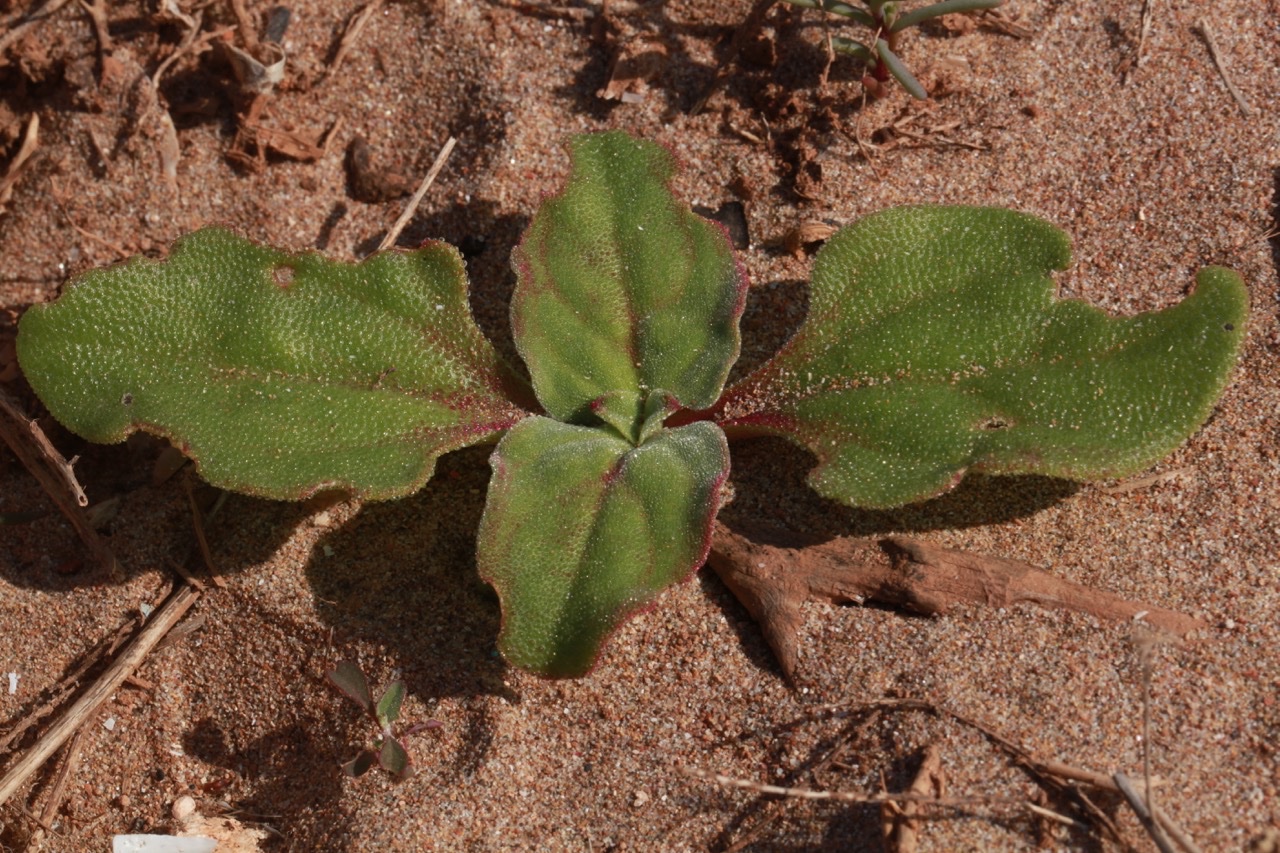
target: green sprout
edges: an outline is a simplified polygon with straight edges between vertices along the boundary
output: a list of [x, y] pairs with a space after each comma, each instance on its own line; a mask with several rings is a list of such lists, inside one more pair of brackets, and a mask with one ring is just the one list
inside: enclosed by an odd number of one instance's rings
[[833, 50], [863, 60], [869, 73], [863, 77], [863, 85], [872, 96], [883, 95], [883, 85], [892, 75], [914, 98], [927, 99], [927, 92], [897, 55], [900, 34], [907, 28], [944, 15], [992, 9], [1001, 5], [1005, 0], [946, 0], [908, 11], [902, 11], [902, 3], [891, 0], [866, 0], [865, 8], [834, 0], [784, 0], [793, 6], [821, 10], [853, 20], [873, 31], [869, 43], [842, 36], [832, 36]]
[[403, 780], [412, 774], [411, 759], [402, 739], [427, 729], [440, 727], [441, 723], [433, 719], [413, 726], [399, 736], [394, 733], [394, 726], [398, 720], [405, 692], [404, 682], [398, 680], [391, 682], [375, 703], [364, 673], [356, 663], [344, 659], [325, 675], [330, 683], [359, 706], [377, 725], [377, 733], [371, 747], [367, 747], [343, 765], [343, 771], [353, 777], [360, 777], [376, 763], [398, 780]]

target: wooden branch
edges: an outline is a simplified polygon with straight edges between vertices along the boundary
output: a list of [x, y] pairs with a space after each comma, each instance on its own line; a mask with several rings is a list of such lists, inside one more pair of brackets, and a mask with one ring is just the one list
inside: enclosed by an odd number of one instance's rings
[[9, 396], [0, 389], [0, 436], [39, 483], [72, 525], [98, 565], [106, 570], [114, 577], [121, 573], [113, 555], [92, 525], [84, 509], [90, 502], [76, 479], [71, 466], [50, 442], [36, 421], [28, 419]]
[[891, 537], [881, 540], [840, 538], [820, 543], [802, 541], [786, 534], [771, 533], [769, 542], [748, 539], [717, 523], [709, 564], [760, 624], [787, 677], [793, 681], [798, 661], [796, 637], [802, 623], [801, 605], [811, 597], [840, 603], [876, 601], [926, 615], [943, 615], [956, 604], [969, 603], [1000, 607], [1026, 602], [1085, 613], [1115, 621], [1138, 619], [1181, 636], [1205, 625], [1201, 620], [1175, 611], [1144, 605], [1058, 578], [1027, 563], [946, 549], [905, 537]]
[[184, 584], [176, 589], [161, 607], [152, 614], [134, 639], [100, 677], [63, 715], [0, 780], [0, 805], [4, 804], [61, 746], [120, 686], [142, 662], [156, 645], [200, 596], [199, 592]]

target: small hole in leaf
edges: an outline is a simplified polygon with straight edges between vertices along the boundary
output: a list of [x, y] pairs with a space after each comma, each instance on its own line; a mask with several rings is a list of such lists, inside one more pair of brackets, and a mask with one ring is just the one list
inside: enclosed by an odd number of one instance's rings
[[131, 406], [134, 400], [132, 393], [127, 392], [123, 394], [121, 400], [121, 404], [125, 406]]
[[280, 265], [273, 268], [273, 279], [276, 285], [282, 288], [286, 288], [294, 282], [296, 271], [294, 267], [287, 265]]
[[1229, 332], [1234, 330], [1234, 323], [1225, 323], [1224, 326], [1224, 330]]

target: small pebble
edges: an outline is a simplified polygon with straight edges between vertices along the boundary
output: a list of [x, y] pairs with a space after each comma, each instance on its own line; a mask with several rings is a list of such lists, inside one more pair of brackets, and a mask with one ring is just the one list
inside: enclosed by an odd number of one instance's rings
[[184, 795], [178, 798], [174, 803], [171, 811], [173, 818], [180, 821], [184, 821], [195, 812], [195, 802], [192, 797]]

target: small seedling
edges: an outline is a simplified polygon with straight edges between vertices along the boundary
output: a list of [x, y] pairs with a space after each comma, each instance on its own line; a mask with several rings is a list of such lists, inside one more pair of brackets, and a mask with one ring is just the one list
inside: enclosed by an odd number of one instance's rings
[[[378, 731], [371, 748], [367, 748], [342, 766], [345, 773], [353, 777], [360, 777], [376, 763], [399, 781], [412, 774], [411, 760], [402, 740], [393, 733], [393, 726], [398, 720], [405, 691], [404, 682], [397, 680], [390, 683], [375, 704], [366, 678], [359, 665], [344, 659], [325, 675], [333, 685], [358, 705], [377, 725]], [[437, 720], [432, 720], [410, 727], [402, 737], [407, 737], [429, 728], [435, 728], [441, 725]]]
[[820, 494], [853, 506], [887, 508], [923, 500], [955, 486], [967, 470], [1087, 479], [1127, 476], [1161, 459], [1201, 426], [1228, 381], [1246, 331], [1248, 292], [1238, 275], [1219, 266], [1200, 270], [1194, 292], [1167, 310], [1118, 319], [1078, 301], [1055, 299], [1051, 272], [1068, 267], [1071, 246], [1065, 233], [1035, 217], [995, 208], [921, 206], [884, 210], [834, 234], [815, 258], [806, 322], [771, 360], [726, 390], [726, 378], [738, 355], [747, 283], [724, 230], [693, 214], [670, 188], [675, 159], [661, 147], [614, 132], [575, 137], [568, 185], [542, 204], [512, 258], [519, 277], [510, 308], [514, 340], [532, 381], [503, 361], [472, 320], [462, 257], [444, 243], [382, 253], [355, 265], [261, 247], [221, 229], [206, 229], [179, 240], [165, 262], [139, 259], [81, 275], [55, 304], [33, 306], [22, 318], [17, 344], [21, 367], [52, 415], [86, 439], [117, 443], [137, 428], [163, 435], [196, 460], [203, 476], [215, 486], [270, 498], [301, 499], [322, 489], [346, 489], [368, 500], [407, 496], [428, 482], [438, 455], [464, 446], [497, 441], [477, 548], [479, 574], [497, 588], [504, 610], [499, 646], [509, 661], [547, 675], [577, 676], [591, 669], [608, 634], [705, 561], [729, 472], [728, 438], [770, 433], [806, 447], [818, 462], [808, 481]]
[[867, 72], [862, 82], [869, 94], [876, 98], [884, 93], [883, 85], [892, 76], [914, 97], [925, 100], [928, 96], [924, 88], [897, 55], [900, 36], [905, 29], [944, 15], [992, 9], [1001, 5], [1005, 0], [947, 0], [908, 11], [902, 11], [902, 3], [894, 0], [865, 0], [865, 8], [836, 0], [784, 0], [793, 6], [817, 9], [853, 20], [872, 30], [870, 44], [843, 36], [832, 36], [832, 49], [861, 60], [866, 64]]

